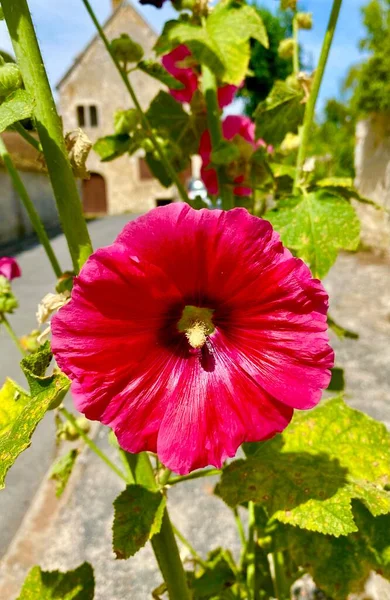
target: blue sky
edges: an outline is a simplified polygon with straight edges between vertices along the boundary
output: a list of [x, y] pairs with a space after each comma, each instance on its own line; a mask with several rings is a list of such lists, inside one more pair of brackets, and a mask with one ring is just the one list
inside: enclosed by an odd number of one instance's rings
[[[67, 69], [76, 55], [80, 52], [94, 34], [93, 26], [81, 0], [30, 0], [29, 2], [51, 83], [53, 87]], [[363, 35], [360, 9], [368, 0], [344, 0], [342, 6], [334, 41], [320, 95], [320, 107], [325, 99], [338, 94], [340, 84], [349, 66], [359, 60], [360, 54], [357, 48], [358, 39]], [[314, 30], [301, 32], [301, 42], [312, 64], [316, 64], [320, 51], [323, 35], [325, 31], [332, 2], [331, 0], [304, 0], [300, 5], [313, 13], [314, 23]], [[133, 0], [137, 8], [156, 31], [160, 31], [165, 20], [173, 17], [177, 13], [168, 5], [160, 10], [150, 6], [142, 6]], [[111, 9], [111, 0], [90, 0], [99, 19], [103, 21], [108, 17]], [[4, 23], [0, 23], [0, 48], [10, 51], [12, 47]], [[278, 6], [278, 0], [259, 0], [259, 4], [273, 9]]]

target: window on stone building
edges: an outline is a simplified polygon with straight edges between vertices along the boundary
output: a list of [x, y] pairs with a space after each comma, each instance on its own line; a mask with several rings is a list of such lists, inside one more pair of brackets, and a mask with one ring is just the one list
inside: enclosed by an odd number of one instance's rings
[[84, 106], [77, 106], [77, 116], [78, 126], [80, 127], [84, 127], [85, 125], [85, 113]]
[[98, 125], [98, 114], [96, 105], [92, 105], [89, 107], [90, 125], [92, 127], [97, 127]]

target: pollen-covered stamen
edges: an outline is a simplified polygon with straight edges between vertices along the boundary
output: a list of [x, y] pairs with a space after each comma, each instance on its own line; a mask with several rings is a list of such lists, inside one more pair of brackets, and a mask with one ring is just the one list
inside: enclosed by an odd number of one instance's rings
[[215, 328], [212, 321], [213, 309], [197, 307], [188, 304], [183, 310], [182, 316], [177, 325], [178, 331], [184, 333], [191, 347], [197, 349], [203, 347], [206, 342], [208, 336], [214, 332]]

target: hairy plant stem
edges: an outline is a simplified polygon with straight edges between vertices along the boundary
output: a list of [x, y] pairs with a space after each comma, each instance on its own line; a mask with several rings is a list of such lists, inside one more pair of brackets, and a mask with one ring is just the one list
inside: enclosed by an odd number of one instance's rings
[[[151, 539], [151, 543], [160, 569], [167, 587], [170, 600], [190, 600], [191, 596], [187, 585], [185, 572], [180, 557], [172, 525], [170, 521], [167, 509], [165, 509], [160, 532], [154, 535]], [[126, 453], [135, 481], [140, 484], [154, 491], [158, 491], [159, 489], [149, 456], [145, 452], [138, 455]]]
[[22, 137], [33, 147], [39, 152], [42, 153], [42, 147], [39, 141], [26, 130], [20, 122], [17, 122], [13, 124], [12, 128]]
[[17, 170], [14, 165], [1, 136], [0, 137], [0, 156], [11, 178], [13, 185], [21, 200], [25, 208], [36, 234], [46, 253], [55, 274], [58, 279], [61, 275], [62, 271], [54, 252], [41, 219], [33, 203], [30, 198], [22, 180]]
[[164, 150], [159, 143], [141, 106], [137, 96], [128, 76], [128, 72], [120, 64], [113, 52], [109, 41], [95, 14], [89, 1], [83, 0], [82, 1], [94, 24], [97, 30], [99, 35], [105, 46], [122, 79], [124, 84], [128, 91], [135, 106], [139, 113], [144, 130], [149, 137], [167, 172], [174, 183], [183, 201], [189, 204], [189, 199], [186, 191], [176, 172], [170, 162], [167, 158]]
[[76, 419], [73, 414], [68, 411], [65, 407], [61, 407], [59, 411], [72, 425], [83, 440], [98, 457], [113, 471], [123, 480], [127, 483], [128, 479], [123, 473], [100, 449], [86, 433], [78, 424]]
[[275, 595], [278, 600], [289, 600], [290, 596], [290, 587], [287, 581], [285, 573], [284, 562], [284, 558], [283, 553], [279, 551], [280, 552], [272, 552], [272, 559], [274, 570], [274, 587]]
[[251, 500], [248, 504], [248, 536], [245, 555], [245, 559], [247, 571], [246, 572], [246, 581], [248, 596], [248, 600], [255, 600], [256, 567], [255, 562], [255, 505]]
[[342, 0], [333, 0], [333, 4], [328, 24], [323, 43], [317, 68], [315, 72], [311, 91], [306, 105], [301, 135], [300, 145], [297, 158], [296, 169], [296, 174], [293, 193], [297, 193], [300, 185], [302, 170], [306, 157], [309, 143], [314, 116], [316, 103], [324, 73], [338, 18]]
[[27, 354], [26, 353], [22, 346], [18, 337], [14, 331], [10, 323], [5, 315], [6, 314], [0, 314], [0, 326], [3, 325], [9, 336], [15, 344], [21, 353], [23, 357]]
[[169, 479], [169, 486], [175, 485], [184, 481], [185, 481], [212, 476], [219, 475], [223, 472], [219, 469], [205, 469], [200, 471], [195, 471], [187, 475], [175, 477]]
[[[207, 66], [202, 65], [202, 90], [205, 98], [207, 109], [207, 119], [211, 142], [212, 149], [216, 149], [220, 145], [223, 140], [221, 121], [221, 111], [218, 103], [217, 88], [217, 84], [215, 76]], [[217, 173], [219, 193], [221, 198], [222, 206], [223, 210], [228, 210], [234, 207], [234, 197], [233, 192], [230, 186], [223, 182], [222, 171], [221, 167], [216, 169]]]
[[45, 158], [63, 230], [66, 237], [74, 268], [77, 273], [92, 251], [92, 247], [82, 210], [80, 199], [65, 145], [60, 117], [57, 112], [45, 69], [30, 13], [27, 0], [2, 0], [2, 7], [15, 54], [23, 79], [27, 91], [35, 101], [34, 113], [37, 129]]
[[300, 69], [299, 60], [299, 29], [297, 21], [295, 15], [292, 22], [293, 28], [293, 37], [294, 41], [293, 60], [293, 71], [294, 75], [298, 75]]

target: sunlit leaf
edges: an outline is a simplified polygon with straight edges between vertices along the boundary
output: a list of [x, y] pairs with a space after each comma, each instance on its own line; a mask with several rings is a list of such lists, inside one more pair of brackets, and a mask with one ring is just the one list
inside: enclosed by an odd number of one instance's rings
[[50, 478], [56, 482], [56, 496], [60, 497], [63, 493], [67, 484], [79, 453], [77, 449], [72, 449], [64, 455], [59, 458], [54, 464], [50, 473]]
[[256, 125], [256, 138], [264, 139], [269, 144], [279, 145], [289, 132], [296, 133], [303, 119], [305, 106], [302, 102], [304, 95], [302, 88], [298, 85], [293, 85], [285, 81], [276, 81], [267, 99], [259, 104], [254, 114]]
[[25, 89], [20, 89], [7, 96], [6, 98], [0, 106], [0, 132], [2, 132], [13, 124], [21, 120], [29, 118], [32, 116], [34, 108], [34, 101]]
[[20, 594], [17, 600], [93, 600], [95, 583], [94, 580], [93, 569], [89, 563], [84, 563], [73, 571], [66, 572], [54, 571], [48, 572], [42, 571], [40, 567], [36, 566], [29, 573], [24, 583]]

